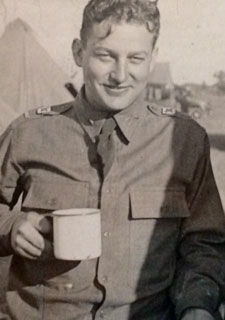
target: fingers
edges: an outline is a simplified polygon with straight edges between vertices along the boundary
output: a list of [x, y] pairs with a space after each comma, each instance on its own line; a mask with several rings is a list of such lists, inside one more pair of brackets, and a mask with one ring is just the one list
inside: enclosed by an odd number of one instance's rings
[[19, 243], [17, 247], [17, 253], [20, 255], [29, 259], [36, 260], [37, 258], [41, 258], [42, 260], [47, 258], [51, 258], [54, 256], [53, 251], [53, 245], [50, 241], [46, 240], [44, 242], [44, 249], [42, 250], [39, 249], [33, 246], [33, 245], [21, 238], [22, 239], [18, 240]]
[[14, 227], [12, 231], [12, 246], [15, 252], [27, 257], [27, 255], [28, 255], [34, 258], [40, 256], [42, 252], [44, 249], [44, 240], [41, 234], [32, 226], [30, 222], [25, 220], [26, 221], [21, 221], [21, 223], [14, 226]]
[[41, 256], [42, 252], [42, 250], [36, 247], [23, 238], [22, 237], [18, 237], [16, 242], [15, 243], [15, 249], [16, 253], [24, 257], [35, 260], [36, 259]]
[[15, 240], [16, 245], [21, 245], [22, 240], [23, 240], [31, 245], [37, 249], [41, 251], [44, 249], [44, 240], [41, 234], [27, 221], [26, 221], [18, 228], [17, 232], [16, 241]]
[[24, 257], [31, 259], [36, 259], [44, 253], [45, 258], [48, 254], [52, 254], [52, 245], [44, 239], [40, 232], [44, 233], [49, 233], [52, 228], [51, 222], [47, 220], [47, 218], [38, 214], [34, 212], [31, 212], [21, 217], [16, 220], [12, 229], [11, 238], [12, 247], [16, 253]]

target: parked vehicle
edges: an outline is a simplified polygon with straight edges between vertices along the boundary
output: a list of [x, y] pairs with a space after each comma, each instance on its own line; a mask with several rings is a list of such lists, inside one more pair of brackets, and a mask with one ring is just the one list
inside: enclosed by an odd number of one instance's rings
[[211, 108], [208, 102], [205, 101], [199, 98], [189, 87], [182, 86], [178, 87], [178, 85], [175, 89], [175, 98], [177, 102], [178, 102], [180, 107], [180, 111], [181, 111], [188, 114], [194, 118], [195, 119], [199, 119], [203, 117], [205, 115], [210, 115], [211, 113]]

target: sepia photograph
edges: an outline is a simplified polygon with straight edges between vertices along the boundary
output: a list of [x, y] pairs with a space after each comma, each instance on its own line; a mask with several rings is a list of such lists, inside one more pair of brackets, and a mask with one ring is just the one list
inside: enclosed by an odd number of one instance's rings
[[0, 320], [225, 320], [225, 50], [225, 0], [0, 0]]

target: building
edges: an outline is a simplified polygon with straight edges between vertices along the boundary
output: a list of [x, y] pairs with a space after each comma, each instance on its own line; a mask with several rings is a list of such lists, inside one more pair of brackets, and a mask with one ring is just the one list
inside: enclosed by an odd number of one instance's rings
[[146, 90], [146, 100], [151, 101], [158, 101], [170, 98], [172, 90], [173, 90], [174, 86], [170, 68], [170, 64], [167, 62], [160, 62], [155, 64], [155, 66], [152, 72], [150, 73], [149, 78], [148, 84]]

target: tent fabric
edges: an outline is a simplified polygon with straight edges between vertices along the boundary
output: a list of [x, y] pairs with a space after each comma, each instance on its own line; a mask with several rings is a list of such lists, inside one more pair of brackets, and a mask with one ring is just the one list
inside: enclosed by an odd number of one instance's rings
[[11, 121], [18, 117], [19, 115], [19, 113], [15, 112], [13, 108], [12, 108], [0, 98], [0, 134], [4, 131], [5, 127], [9, 125]]
[[38, 42], [35, 38], [29, 25], [24, 22], [20, 19], [16, 19], [6, 27], [6, 29], [0, 40], [0, 111], [2, 115], [5, 109], [12, 109], [7, 114], [20, 114], [30, 109], [42, 106], [46, 106], [63, 103], [72, 100], [72, 96], [64, 86], [70, 79], [53, 60], [42, 46]]
[[166, 86], [172, 88], [173, 86], [173, 82], [170, 67], [169, 63], [165, 62], [158, 62], [160, 63], [156, 63], [155, 67], [151, 73], [150, 72], [149, 80], [149, 84], [161, 86]]

